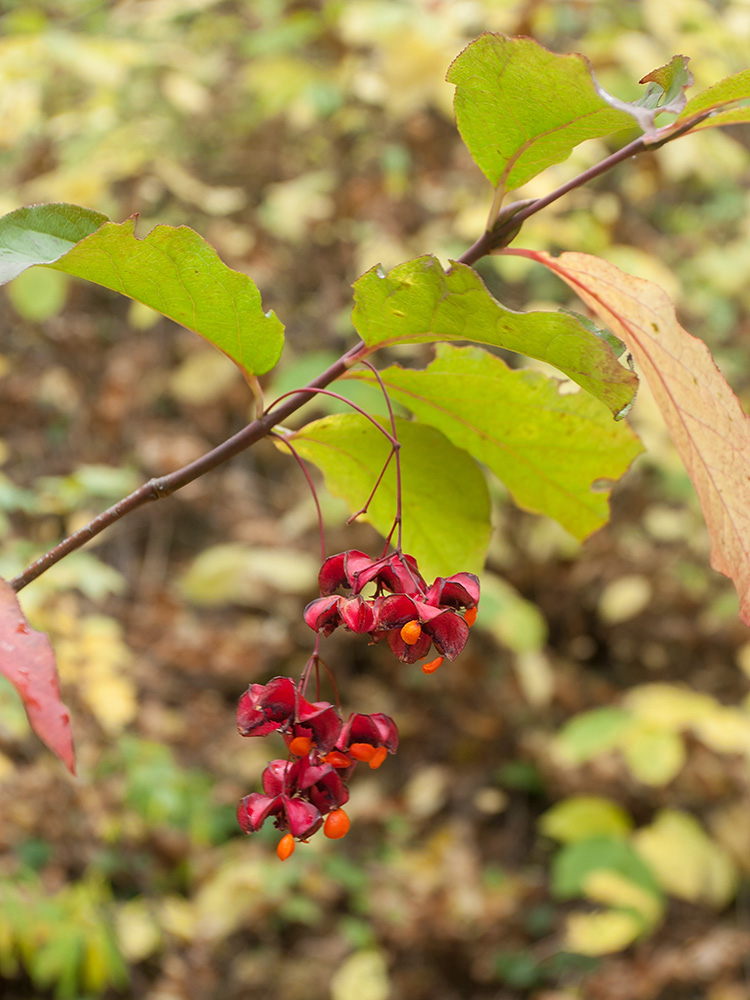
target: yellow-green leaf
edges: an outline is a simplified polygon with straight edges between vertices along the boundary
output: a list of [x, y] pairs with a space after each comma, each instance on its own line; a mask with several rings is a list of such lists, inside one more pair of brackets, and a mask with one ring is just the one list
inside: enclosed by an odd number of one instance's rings
[[627, 112], [613, 109], [597, 91], [587, 61], [579, 54], [562, 55], [551, 52], [531, 38], [510, 38], [499, 34], [485, 33], [475, 40], [458, 56], [449, 69], [447, 81], [456, 85], [455, 108], [459, 130], [474, 160], [491, 183], [506, 190], [518, 188], [550, 165], [566, 160], [573, 148], [583, 141], [632, 127], [633, 119]]
[[651, 825], [641, 829], [633, 835], [633, 843], [636, 850], [652, 870], [662, 888], [670, 894], [694, 903], [703, 902], [721, 908], [731, 899], [735, 891], [738, 875], [735, 867], [726, 851], [708, 837], [697, 820], [688, 814], [672, 810], [662, 810]]
[[598, 796], [575, 796], [559, 802], [540, 817], [539, 826], [542, 833], [553, 839], [568, 843], [600, 836], [625, 837], [632, 828], [632, 820], [626, 811], [617, 802]]
[[572, 913], [566, 918], [565, 945], [570, 951], [579, 954], [593, 956], [605, 955], [620, 951], [632, 944], [643, 931], [643, 923], [634, 913], [623, 910], [607, 910], [593, 913]]
[[247, 275], [227, 267], [210, 244], [188, 227], [158, 226], [144, 238], [136, 238], [134, 217], [120, 224], [107, 221], [105, 216], [77, 206], [61, 204], [20, 209], [0, 219], [0, 282], [11, 280], [31, 266], [41, 264], [110, 288], [151, 308], [204, 337], [234, 361], [248, 376], [267, 373], [277, 362], [283, 345], [283, 327], [273, 312], [263, 313], [259, 291]]
[[572, 314], [560, 312], [515, 312], [504, 307], [491, 296], [478, 274], [470, 267], [455, 262], [447, 273], [434, 256], [424, 256], [397, 266], [386, 274], [376, 267], [367, 272], [354, 284], [355, 304], [352, 321], [370, 351], [394, 344], [470, 341], [511, 350], [545, 362], [558, 369], [606, 405], [616, 417], [623, 415], [632, 404], [638, 381], [633, 372], [620, 364], [609, 342]]
[[584, 894], [586, 898], [595, 902], [608, 904], [614, 907], [635, 911], [647, 927], [652, 926], [661, 918], [664, 908], [664, 901], [649, 890], [644, 888], [620, 873], [612, 870], [600, 869], [590, 873], [584, 880]]
[[332, 977], [331, 986], [331, 1000], [385, 1000], [391, 996], [391, 989], [385, 957], [379, 950], [367, 949], [356, 952], [343, 961]]
[[680, 735], [657, 727], [636, 723], [623, 736], [621, 747], [627, 764], [634, 778], [648, 785], [658, 786], [666, 784], [676, 776], [684, 765], [686, 758], [684, 742]]
[[[504, 361], [479, 348], [459, 348], [440, 343], [436, 350], [436, 359], [423, 371], [392, 366], [380, 374], [390, 394], [423, 421], [437, 428], [457, 446], [488, 466], [510, 490], [515, 502], [524, 509], [552, 517], [578, 539], [583, 539], [607, 522], [609, 512], [607, 483], [620, 478], [642, 446], [627, 424], [613, 421], [609, 412], [586, 393], [561, 394], [559, 382], [537, 372], [510, 369]], [[370, 381], [375, 377], [368, 373], [357, 377]]]
[[[401, 444], [404, 550], [415, 556], [425, 577], [451, 574], [460, 570], [481, 572], [491, 531], [487, 485], [480, 469], [468, 454], [455, 446], [436, 429], [415, 422], [397, 420], [398, 437]], [[359, 414], [341, 414], [327, 417], [309, 424], [292, 435], [294, 446], [303, 457], [311, 460], [323, 471], [329, 490], [346, 501], [352, 511], [357, 511], [364, 505], [388, 457], [390, 444], [371, 422]], [[392, 460], [365, 517], [384, 536], [391, 531], [396, 511], [396, 484], [394, 463]]]

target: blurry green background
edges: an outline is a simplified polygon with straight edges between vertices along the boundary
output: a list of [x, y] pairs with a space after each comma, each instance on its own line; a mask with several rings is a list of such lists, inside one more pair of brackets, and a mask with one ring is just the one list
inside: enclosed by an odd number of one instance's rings
[[[316, 838], [281, 865], [272, 829], [244, 839], [235, 826], [234, 807], [280, 747], [236, 736], [235, 702], [248, 683], [300, 671], [312, 642], [300, 611], [316, 592], [317, 542], [314, 508], [296, 466], [266, 442], [165, 502], [134, 514], [24, 591], [24, 607], [54, 641], [76, 735], [81, 775], [73, 781], [31, 735], [14, 690], [0, 685], [0, 994], [5, 998], [138, 998], [144, 1000], [470, 1000], [530, 997], [540, 1000], [741, 1000], [748, 995], [750, 831], [750, 646], [731, 585], [708, 569], [708, 541], [691, 488], [644, 387], [632, 418], [650, 450], [614, 493], [612, 525], [580, 547], [554, 525], [512, 509], [495, 482], [495, 533], [477, 626], [461, 659], [428, 678], [347, 636], [331, 638], [324, 651], [348, 710], [389, 712], [399, 723], [403, 745], [383, 768], [352, 780], [352, 832], [340, 843]], [[633, 99], [638, 79], [677, 53], [689, 54], [698, 89], [750, 66], [750, 3], [700, 0], [311, 2], [179, 0], [0, 2], [0, 213], [41, 201], [74, 201], [121, 219], [138, 212], [141, 235], [157, 223], [190, 224], [215, 245], [227, 263], [250, 274], [289, 330], [280, 370], [267, 380], [268, 397], [307, 381], [352, 341], [350, 283], [375, 263], [391, 266], [422, 253], [457, 257], [483, 230], [492, 194], [456, 136], [445, 72], [462, 47], [484, 29], [531, 36], [555, 51], [583, 51], [608, 91]], [[3, 290], [0, 349], [0, 572], [7, 576], [145, 479], [183, 465], [242, 426], [252, 414], [249, 393], [230, 362], [187, 332], [106, 292], [36, 268]], [[706, 340], [747, 409], [750, 323], [750, 130], [692, 136], [620, 167], [527, 223], [520, 244], [594, 252], [667, 288], [687, 329]], [[551, 276], [518, 260], [494, 260], [479, 267], [494, 293], [513, 308], [575, 306]], [[611, 150], [596, 141], [519, 192], [522, 198], [544, 194]], [[366, 526], [344, 528], [342, 506], [324, 497], [330, 551], [377, 545]]]

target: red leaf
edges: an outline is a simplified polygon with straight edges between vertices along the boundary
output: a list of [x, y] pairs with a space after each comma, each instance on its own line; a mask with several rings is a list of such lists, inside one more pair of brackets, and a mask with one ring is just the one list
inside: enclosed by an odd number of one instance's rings
[[46, 635], [31, 628], [22, 612], [15, 593], [9, 584], [0, 579], [0, 673], [9, 679], [22, 698], [29, 722], [34, 732], [65, 765], [75, 775], [75, 759], [69, 713], [60, 699], [59, 683], [53, 650]]

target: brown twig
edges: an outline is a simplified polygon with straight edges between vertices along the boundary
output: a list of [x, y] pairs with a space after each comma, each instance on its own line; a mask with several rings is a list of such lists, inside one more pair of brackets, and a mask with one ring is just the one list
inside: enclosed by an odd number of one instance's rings
[[218, 446], [196, 460], [168, 475], [152, 479], [96, 517], [35, 561], [20, 574], [10, 581], [10, 585], [18, 592], [63, 558], [80, 547], [121, 518], [149, 502], [166, 497], [245, 450], [267, 435], [275, 427], [298, 409], [319, 389], [323, 389], [356, 363], [365, 351], [364, 344], [360, 341], [298, 393], [294, 393], [273, 411], [265, 413]]
[[507, 245], [513, 240], [526, 220], [571, 191], [589, 182], [624, 161], [640, 153], [654, 150], [692, 130], [696, 125], [711, 116], [714, 111], [710, 110], [698, 115], [676, 128], [674, 124], [664, 127], [653, 137], [641, 136], [562, 185], [543, 198], [515, 202], [501, 209], [493, 226], [482, 234], [478, 240], [463, 254], [458, 258], [457, 262], [472, 265], [478, 260]]

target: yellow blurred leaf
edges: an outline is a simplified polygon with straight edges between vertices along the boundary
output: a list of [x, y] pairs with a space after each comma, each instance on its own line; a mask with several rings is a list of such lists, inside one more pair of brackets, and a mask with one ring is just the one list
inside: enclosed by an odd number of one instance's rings
[[641, 722], [664, 730], [681, 731], [687, 729], [699, 719], [715, 711], [717, 704], [709, 695], [703, 694], [673, 684], [649, 684], [632, 688], [623, 699], [623, 706], [633, 712]]
[[165, 74], [162, 80], [162, 87], [166, 97], [173, 103], [175, 107], [187, 114], [199, 114], [207, 112], [210, 108], [211, 100], [210, 92], [196, 80], [182, 72], [173, 71]]
[[128, 322], [135, 330], [148, 330], [154, 326], [163, 319], [161, 314], [142, 303], [135, 300], [131, 300], [128, 307]]
[[609, 954], [626, 948], [642, 933], [643, 927], [642, 921], [636, 916], [625, 911], [609, 910], [595, 913], [571, 913], [566, 920], [565, 947], [571, 951], [580, 954], [594, 956]]
[[355, 952], [345, 960], [332, 977], [330, 995], [332, 1000], [387, 1000], [391, 995], [391, 989], [385, 957], [379, 950], [369, 949]]
[[627, 764], [634, 777], [645, 784], [657, 786], [666, 784], [676, 776], [684, 765], [686, 758], [684, 742], [679, 734], [638, 722], [624, 734], [621, 747]]
[[721, 908], [733, 897], [737, 881], [737, 872], [727, 852], [708, 837], [698, 822], [691, 815], [671, 810], [661, 810], [651, 825], [637, 831], [633, 836], [634, 847], [649, 866], [663, 889], [676, 897], [695, 903], [702, 902]]
[[175, 895], [166, 895], [159, 900], [159, 923], [164, 931], [186, 942], [191, 941], [195, 935], [197, 922], [195, 909], [193, 903], [181, 896]]
[[719, 807], [712, 813], [709, 821], [711, 830], [717, 841], [729, 854], [735, 863], [745, 876], [750, 874], [750, 803], [744, 800], [738, 800]]
[[539, 608], [534, 604], [521, 596], [517, 590], [499, 575], [488, 572], [482, 575], [482, 601], [477, 622], [477, 627], [491, 632], [500, 643], [517, 653], [542, 650], [547, 638], [547, 624]]
[[335, 184], [335, 177], [331, 171], [325, 170], [306, 173], [292, 180], [277, 183], [268, 186], [266, 196], [259, 210], [259, 214], [264, 224], [276, 237], [296, 242], [304, 238], [309, 223], [327, 219], [334, 214], [334, 204], [331, 194]]
[[613, 870], [599, 869], [588, 874], [584, 881], [584, 892], [586, 897], [592, 901], [611, 905], [616, 908], [623, 908], [636, 911], [648, 927], [653, 926], [661, 918], [663, 911], [663, 903], [654, 893], [637, 884], [620, 873]]
[[185, 597], [196, 604], [213, 605], [228, 603], [252, 606], [262, 604], [267, 600], [270, 591], [303, 595], [312, 594], [317, 588], [318, 561], [311, 556], [296, 550], [269, 548], [256, 548], [238, 543], [227, 543], [208, 548], [194, 560], [180, 581], [180, 587]]
[[[671, 771], [667, 760], [670, 750], [665, 734], [689, 731], [711, 749], [719, 753], [750, 755], [750, 713], [748, 709], [722, 705], [709, 695], [696, 692], [670, 684], [654, 684], [635, 687], [623, 698], [623, 704], [637, 717], [639, 724], [635, 726], [631, 735], [636, 742], [630, 751], [634, 772], [642, 764], [644, 774], [650, 771], [654, 774], [654, 783], [662, 783], [670, 778], [658, 779], [660, 759], [667, 775]], [[671, 749], [673, 774], [679, 769], [678, 763], [683, 757], [674, 743]], [[653, 760], [650, 760], [645, 729], [651, 729], [653, 742]], [[658, 730], [663, 734], [660, 740], [654, 735]], [[639, 775], [641, 780], [648, 781], [646, 777]], [[642, 739], [636, 740], [639, 732]]]
[[[80, 972], [81, 982], [87, 993], [101, 994], [109, 984], [113, 971], [113, 951], [105, 929], [100, 925], [89, 934], [85, 942]], [[121, 960], [118, 954], [115, 958], [115, 971]]]
[[62, 679], [76, 685], [82, 697], [105, 729], [112, 734], [120, 733], [135, 716], [137, 709], [135, 684], [126, 674], [133, 655], [122, 639], [122, 627], [113, 619], [105, 616], [87, 615], [77, 621], [74, 628], [55, 642], [59, 672]]
[[203, 405], [214, 402], [224, 395], [229, 387], [241, 377], [238, 368], [227, 356], [216, 350], [198, 349], [190, 353], [170, 377], [170, 388], [173, 395], [182, 402], [195, 405]]
[[67, 293], [68, 279], [62, 273], [45, 268], [29, 268], [7, 286], [7, 293], [14, 307], [23, 318], [31, 321], [40, 322], [48, 319], [57, 314], [64, 305]]
[[435, 765], [430, 765], [421, 768], [410, 778], [403, 791], [404, 800], [408, 813], [412, 816], [423, 819], [435, 814], [444, 806], [447, 798], [449, 786], [449, 775], [445, 768]]
[[543, 650], [525, 650], [516, 654], [513, 661], [514, 670], [520, 687], [525, 698], [530, 705], [538, 709], [547, 705], [551, 702], [555, 688], [555, 676], [553, 666], [549, 658]]
[[718, 753], [738, 753], [750, 757], [750, 712], [739, 708], [717, 705], [713, 712], [698, 719], [692, 727], [693, 734], [707, 746]]
[[105, 730], [114, 734], [122, 732], [135, 717], [137, 710], [137, 703], [134, 685], [127, 679], [104, 672], [99, 676], [93, 675], [82, 687], [85, 700]]
[[154, 172], [179, 199], [198, 206], [208, 214], [219, 216], [231, 214], [244, 207], [247, 197], [243, 189], [238, 187], [218, 186], [211, 186], [194, 177], [176, 160], [160, 156], [153, 165]]
[[161, 930], [144, 899], [137, 897], [120, 905], [116, 911], [115, 922], [115, 929], [119, 946], [128, 962], [138, 963], [144, 960], [158, 950], [162, 942]]
[[16, 767], [12, 760], [6, 755], [0, 752], [0, 783], [15, 773]]
[[646, 577], [635, 575], [626, 575], [615, 580], [605, 587], [598, 602], [598, 615], [604, 623], [610, 625], [626, 621], [635, 617], [647, 608], [652, 598], [652, 586]]
[[626, 836], [632, 828], [632, 820], [626, 811], [617, 803], [605, 798], [596, 796], [577, 796], [563, 800], [551, 808], [540, 817], [539, 826], [542, 833], [549, 837], [564, 843], [568, 843], [600, 836]]

